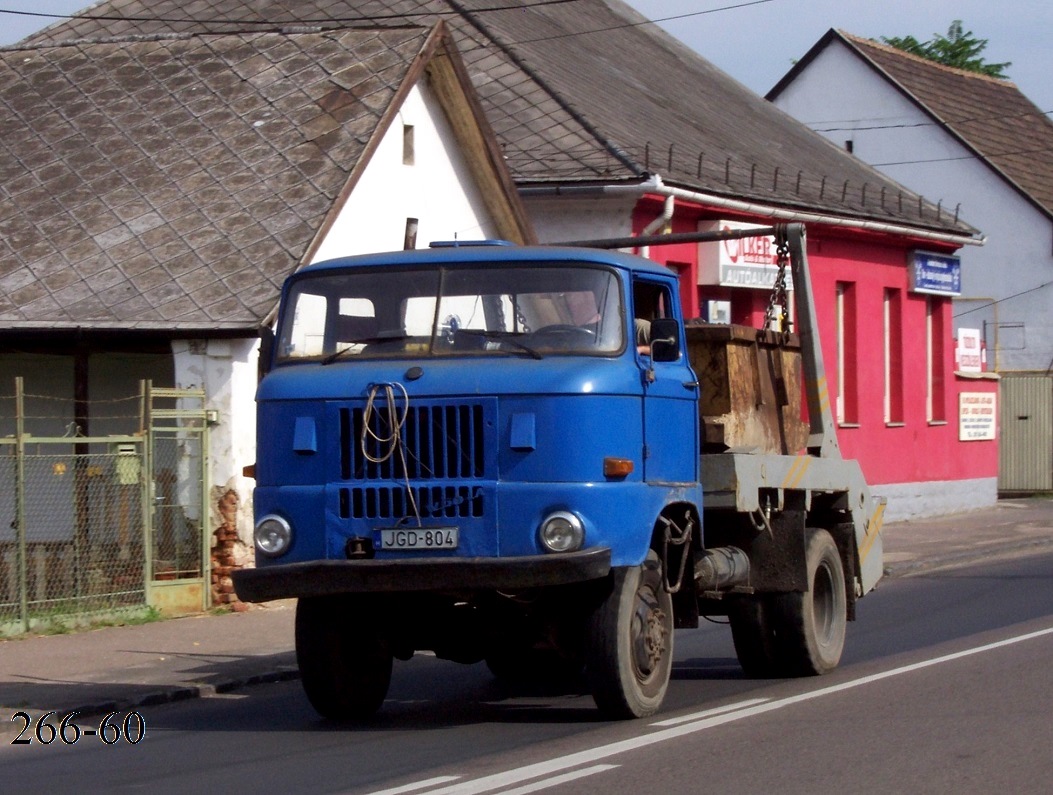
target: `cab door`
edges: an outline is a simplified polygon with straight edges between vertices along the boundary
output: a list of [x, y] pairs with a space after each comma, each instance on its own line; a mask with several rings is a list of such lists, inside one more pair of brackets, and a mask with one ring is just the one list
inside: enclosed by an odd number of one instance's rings
[[682, 326], [677, 324], [676, 358], [668, 361], [671, 345], [653, 345], [648, 331], [654, 320], [675, 318], [676, 296], [670, 282], [637, 277], [633, 283], [633, 316], [636, 335], [636, 358], [643, 387], [644, 447], [644, 481], [656, 484], [697, 484], [699, 475], [698, 436], [698, 382], [689, 364]]

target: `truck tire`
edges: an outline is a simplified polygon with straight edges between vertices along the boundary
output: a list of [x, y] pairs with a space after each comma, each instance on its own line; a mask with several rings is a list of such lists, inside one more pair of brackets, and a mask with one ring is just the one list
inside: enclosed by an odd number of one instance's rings
[[646, 717], [660, 709], [668, 685], [673, 654], [673, 619], [672, 598], [666, 589], [658, 556], [652, 549], [642, 565], [614, 568], [612, 589], [589, 618], [586, 635], [586, 678], [595, 702], [606, 716], [619, 719]]
[[295, 637], [296, 655], [303, 688], [311, 705], [323, 717], [335, 720], [360, 720], [373, 715], [381, 706], [389, 688], [393, 659], [390, 644], [376, 626], [371, 625], [369, 613], [356, 608], [353, 600], [347, 597], [322, 597], [299, 598], [295, 618]]
[[834, 670], [839, 663], [845, 640], [847, 616], [846, 588], [842, 562], [836, 543], [826, 529], [806, 529], [806, 558], [808, 591], [776, 595], [773, 613], [779, 667], [784, 669], [786, 675], [798, 676], [821, 675]]
[[751, 678], [771, 678], [779, 676], [779, 663], [777, 646], [772, 624], [772, 596], [765, 594], [738, 597], [729, 603], [729, 618], [734, 646], [738, 660], [745, 674]]

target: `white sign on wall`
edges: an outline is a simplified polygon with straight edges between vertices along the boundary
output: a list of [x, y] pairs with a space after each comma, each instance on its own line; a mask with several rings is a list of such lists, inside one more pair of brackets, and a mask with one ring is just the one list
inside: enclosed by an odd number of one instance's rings
[[[728, 287], [741, 287], [759, 289], [770, 289], [774, 284], [778, 270], [777, 248], [773, 235], [700, 243], [698, 280], [700, 285], [716, 285]], [[702, 222], [699, 227], [700, 231], [712, 231], [743, 230], [764, 228], [760, 225], [728, 221]], [[787, 269], [786, 278], [787, 289], [792, 291], [792, 277]]]
[[981, 345], [981, 333], [979, 329], [959, 328], [957, 341], [956, 356], [957, 370], [961, 372], [981, 372], [983, 368], [983, 353]]
[[995, 440], [996, 436], [996, 393], [984, 393], [964, 392], [959, 394], [959, 441]]

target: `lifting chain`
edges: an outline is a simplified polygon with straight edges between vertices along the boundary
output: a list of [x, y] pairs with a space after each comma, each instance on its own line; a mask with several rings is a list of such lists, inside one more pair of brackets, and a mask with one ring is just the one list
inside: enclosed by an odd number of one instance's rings
[[516, 321], [519, 325], [521, 333], [530, 334], [531, 330], [521, 309], [518, 302], [514, 298], [512, 302], [513, 304], [514, 312]]
[[[786, 285], [786, 274], [789, 261], [789, 247], [785, 227], [779, 226], [776, 236], [777, 273], [770, 295], [764, 319], [764, 329], [773, 330], [779, 335], [780, 344], [785, 344], [791, 331], [791, 323], [789, 315], [789, 300]], [[779, 311], [779, 317], [776, 316], [776, 307]], [[778, 320], [778, 328], [773, 327]]]

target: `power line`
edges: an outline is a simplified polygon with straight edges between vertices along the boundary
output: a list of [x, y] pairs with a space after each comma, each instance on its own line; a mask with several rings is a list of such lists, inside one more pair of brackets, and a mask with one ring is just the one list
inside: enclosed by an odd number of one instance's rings
[[956, 318], [997, 305], [1009, 300], [1041, 290], [1053, 284], [1053, 280], [1026, 290], [998, 299], [993, 300], [989, 302], [953, 315]]
[[[0, 9], [0, 14], [53, 19], [124, 22], [214, 25], [245, 25], [274, 27], [284, 25], [321, 25], [337, 23], [368, 23], [380, 21], [401, 20], [413, 15], [404, 13], [376, 14], [367, 16], [345, 17], [330, 16], [322, 18], [284, 20], [280, 21], [238, 18], [215, 18], [201, 19], [185, 17], [130, 16], [74, 13], [66, 14]], [[532, 3], [515, 2], [510, 4], [473, 9], [473, 13], [511, 11], [580, 2], [582, 0], [538, 0]], [[453, 9], [419, 12], [427, 16], [458, 16], [460, 11]], [[770, 0], [757, 0], [764, 3]]]
[[[972, 117], [945, 122], [922, 122], [864, 126], [844, 127], [816, 128], [812, 125], [831, 122], [809, 122], [805, 124], [818, 133], [843, 131], [847, 132], [892, 129], [903, 129], [938, 126], [945, 126], [953, 128], [959, 125], [987, 121], [1002, 121], [1006, 120], [1051, 115], [1053, 111], [1041, 111], [1037, 110], [1032, 112], [1004, 115]], [[869, 119], [841, 120], [835, 123], [848, 124], [863, 121], [871, 121]]]
[[551, 36], [511, 42], [518, 45], [541, 42], [630, 28], [689, 18], [773, 2], [773, 0], [748, 0], [750, 1], [699, 11], [686, 13], [653, 19], [648, 19], [642, 22], [628, 22], [623, 24], [581, 31], [572, 32]]
[[[211, 18], [207, 19], [83, 14], [62, 14], [4, 9], [0, 8], [0, 14], [41, 18], [70, 20], [181, 24], [255, 26], [271, 28], [294, 24], [307, 26], [340, 23], [372, 23], [383, 21], [401, 20], [416, 14], [396, 13], [351, 17], [331, 17], [280, 21], [236, 18]], [[534, 43], [684, 19], [730, 10], [773, 2], [775, 0], [748, 0], [736, 4], [631, 23], [514, 42], [520, 44]], [[539, 0], [533, 3], [522, 3], [467, 9], [471, 14], [489, 12], [525, 10], [577, 2], [582, 0]], [[447, 10], [421, 11], [416, 13], [429, 16], [455, 16], [463, 14], [460, 9], [452, 8]]]
[[879, 167], [905, 165], [972, 160], [980, 160], [993, 161], [998, 158], [1025, 155], [1047, 153], [1053, 151], [1053, 147], [1043, 147], [1038, 149], [1022, 150], [988, 154], [984, 153], [951, 157], [900, 161], [868, 164], [874, 167]]

